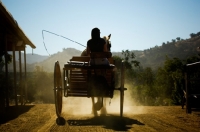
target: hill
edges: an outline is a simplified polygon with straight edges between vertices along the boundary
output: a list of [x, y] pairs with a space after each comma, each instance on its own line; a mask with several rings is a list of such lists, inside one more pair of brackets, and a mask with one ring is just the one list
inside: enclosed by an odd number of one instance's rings
[[[72, 56], [80, 56], [80, 55], [82, 51], [77, 50], [73, 48], [66, 48], [68, 49], [63, 49], [63, 51], [52, 55], [46, 59], [40, 62], [32, 64], [32, 66], [34, 65], [34, 66], [37, 65], [43, 67], [43, 70], [50, 72], [53, 72], [54, 67], [54, 63], [57, 61], [59, 61], [60, 65], [61, 69], [62, 68], [64, 64], [72, 58]], [[34, 67], [31, 67], [33, 68], [34, 68]]]
[[156, 46], [152, 48], [147, 49], [141, 52], [135, 52], [136, 54], [136, 59], [141, 62], [142, 66], [147, 67], [147, 66], [150, 67], [155, 68], [159, 66], [162, 66], [165, 60], [166, 56], [167, 56], [170, 58], [174, 58], [174, 57], [178, 58], [182, 60], [186, 60], [189, 57], [193, 56], [197, 56], [198, 52], [196, 48], [200, 46], [200, 36], [197, 36], [192, 38], [184, 40], [183, 39], [178, 41], [173, 40], [172, 42], [164, 43], [163, 42], [162, 46]]
[[[32, 54], [28, 53], [26, 55], [26, 62], [27, 64], [31, 64], [35, 63], [40, 62], [48, 58], [49, 56], [40, 55], [36, 54]], [[23, 64], [24, 62], [24, 54], [22, 51], [21, 56], [21, 60]], [[19, 54], [17, 51], [15, 54], [16, 60], [19, 60]], [[8, 52], [8, 53], [12, 55], [12, 52]]]
[[[140, 62], [142, 67], [151, 67], [152, 69], [156, 69], [157, 67], [162, 66], [167, 55], [170, 59], [176, 57], [183, 60], [188, 58], [189, 57], [194, 56], [198, 54], [197, 47], [200, 47], [200, 36], [195, 36], [197, 37], [191, 37], [193, 38], [183, 40], [183, 39], [175, 41], [174, 39], [172, 42], [163, 43], [162, 46], [156, 46], [142, 51], [138, 50], [131, 50], [136, 56], [136, 60]], [[33, 71], [35, 66], [37, 65], [43, 67], [44, 70], [49, 72], [53, 72], [54, 65], [55, 61], [59, 61], [60, 63], [61, 68], [63, 67], [64, 63], [65, 63], [73, 56], [80, 56], [80, 55], [82, 51], [72, 48], [67, 48], [60, 52], [59, 52], [50, 56], [44, 56], [27, 54], [27, 71], [31, 72], [32, 71]], [[113, 56], [116, 55], [122, 57], [123, 57], [121, 53], [122, 52], [112, 52]]]

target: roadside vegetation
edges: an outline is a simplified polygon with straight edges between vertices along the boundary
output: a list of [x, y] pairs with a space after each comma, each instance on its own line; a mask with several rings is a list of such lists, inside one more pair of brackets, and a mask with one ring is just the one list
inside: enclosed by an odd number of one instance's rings
[[[184, 84], [184, 68], [187, 63], [192, 63], [200, 60], [199, 59], [197, 48], [200, 46], [200, 32], [196, 33], [190, 33], [190, 39], [184, 40], [178, 37], [170, 42], [163, 42], [162, 46], [156, 46], [153, 48], [148, 49], [141, 52], [134, 51], [124, 50], [119, 54], [113, 54], [113, 59], [115, 60], [115, 64], [118, 70], [118, 74], [120, 71], [120, 65], [122, 60], [126, 61], [125, 62], [126, 72], [125, 79], [126, 77], [126, 82], [129, 86], [128, 92], [130, 92], [131, 98], [135, 101], [137, 105], [176, 105], [180, 105], [183, 94]], [[47, 71], [48, 68], [43, 68], [45, 67], [36, 64], [33, 72], [27, 72], [27, 101], [31, 103], [31, 102], [54, 103], [53, 86], [53, 70]], [[1, 81], [0, 82], [2, 98], [5, 92], [5, 81], [3, 68], [1, 65], [0, 74]], [[9, 73], [9, 88], [8, 93], [11, 100], [14, 100], [13, 93], [14, 93], [12, 76]], [[48, 60], [42, 62], [43, 66], [46, 61], [48, 66], [50, 65], [53, 67], [54, 62], [50, 63]], [[3, 65], [4, 63], [3, 56], [2, 54], [0, 64]], [[69, 54], [68, 49], [63, 48], [63, 52]], [[70, 54], [76, 55], [77, 53], [71, 50]], [[53, 57], [55, 62], [56, 55], [55, 53], [52, 57]], [[118, 81], [116, 81], [116, 85], [120, 85]], [[58, 53], [59, 56], [62, 56], [61, 53]], [[64, 61], [66, 62], [66, 58]]]

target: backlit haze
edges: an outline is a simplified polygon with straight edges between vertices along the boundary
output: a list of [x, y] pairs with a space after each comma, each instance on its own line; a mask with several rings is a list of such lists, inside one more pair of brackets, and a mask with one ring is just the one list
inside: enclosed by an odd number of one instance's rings
[[[189, 33], [196, 33], [200, 31], [199, 25], [200, 21], [200, 0], [131, 0], [103, 0], [99, 1], [85, 0], [62, 0], [58, 1], [52, 0], [34, 0], [30, 1], [26, 0], [2, 0], [3, 5], [5, 6], [31, 41], [36, 45], [36, 49], [33, 50], [34, 54], [48, 55], [43, 43], [42, 34], [42, 30], [46, 30], [63, 36], [80, 43], [86, 46], [87, 40], [91, 38], [91, 32], [92, 28], [97, 27], [101, 30], [101, 36], [112, 34], [111, 39], [112, 46], [111, 50], [120, 52], [127, 49], [132, 50], [144, 50], [158, 45], [159, 47], [164, 42], [170, 41], [179, 37], [183, 39], [190, 38]], [[54, 54], [60, 51], [64, 48], [75, 48], [79, 50], [84, 50], [84, 47], [70, 41], [44, 31], [44, 35], [47, 51], [48, 49], [49, 54]], [[32, 52], [31, 48], [27, 45], [27, 54]]]

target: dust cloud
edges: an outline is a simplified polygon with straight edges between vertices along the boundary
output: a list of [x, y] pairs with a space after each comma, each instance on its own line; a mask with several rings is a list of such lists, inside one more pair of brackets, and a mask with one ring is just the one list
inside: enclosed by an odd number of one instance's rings
[[[63, 107], [62, 112], [65, 113], [75, 115], [77, 115], [92, 114], [92, 100], [91, 98], [83, 97], [63, 97]], [[129, 89], [124, 92], [124, 102], [123, 113], [126, 114], [141, 114], [146, 112], [143, 106], [136, 106], [138, 105], [133, 99], [131, 96], [128, 84], [125, 84], [125, 87]], [[115, 90], [114, 93], [114, 95], [112, 99], [110, 98], [105, 98], [104, 100], [104, 104], [106, 107], [107, 114], [120, 114], [120, 91]], [[98, 110], [98, 114], [101, 114], [100, 110], [99, 112]], [[95, 101], [96, 103], [96, 99], [95, 97]]]

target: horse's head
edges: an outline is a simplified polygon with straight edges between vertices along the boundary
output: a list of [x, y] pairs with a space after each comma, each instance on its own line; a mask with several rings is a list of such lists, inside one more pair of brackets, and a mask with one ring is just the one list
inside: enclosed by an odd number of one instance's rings
[[103, 37], [106, 42], [108, 51], [111, 51], [111, 42], [109, 41], [111, 37], [111, 33], [110, 35], [106, 36]]

